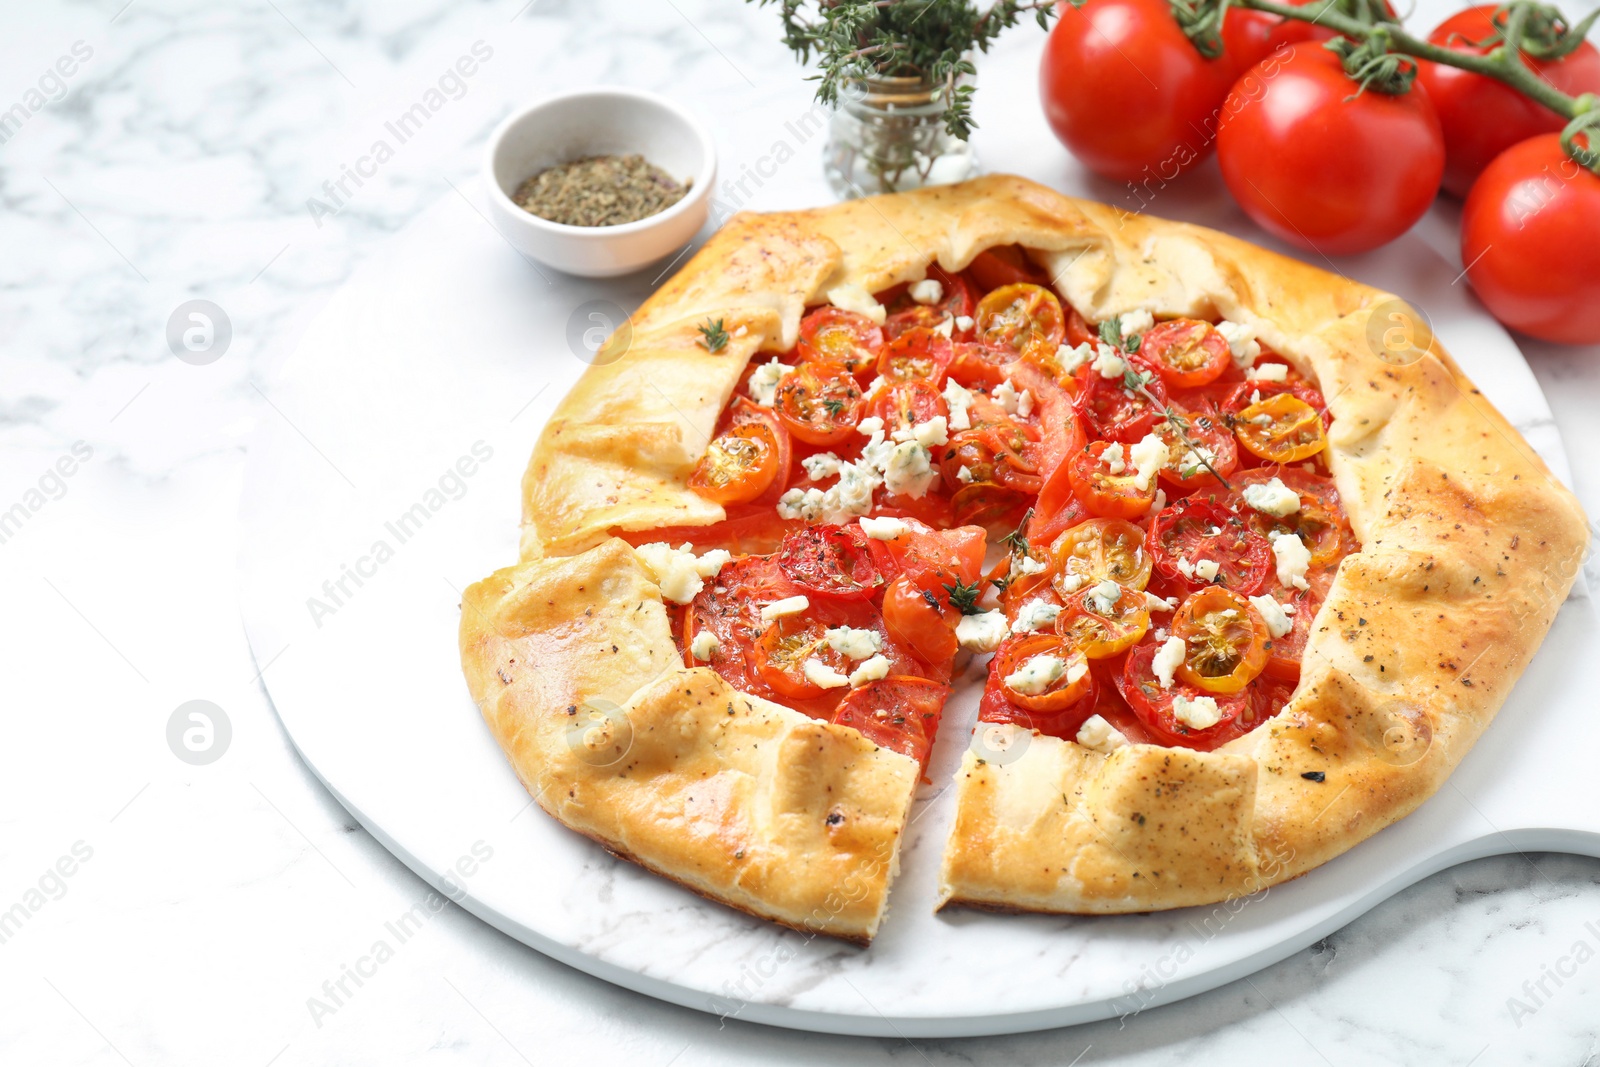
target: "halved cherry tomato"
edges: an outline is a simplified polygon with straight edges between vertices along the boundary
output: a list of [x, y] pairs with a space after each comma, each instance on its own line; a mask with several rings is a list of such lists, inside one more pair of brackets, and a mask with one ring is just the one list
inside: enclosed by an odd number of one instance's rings
[[1136, 442], [1150, 432], [1160, 417], [1167, 402], [1166, 389], [1155, 370], [1136, 355], [1125, 353], [1123, 357], [1129, 371], [1150, 373], [1151, 377], [1140, 392], [1126, 388], [1125, 377], [1105, 378], [1087, 363], [1076, 372], [1080, 390], [1074, 404], [1085, 425], [1085, 430], [1090, 436], [1126, 443]]
[[1109, 601], [1099, 596], [1098, 585], [1087, 588], [1068, 598], [1056, 620], [1056, 632], [1070, 644], [1081, 649], [1090, 660], [1105, 659], [1119, 654], [1137, 643], [1149, 629], [1150, 616], [1145, 592], [1118, 585], [1115, 599]]
[[951, 497], [952, 520], [964, 525], [980, 526], [991, 533], [1004, 535], [1015, 529], [1027, 513], [1032, 498], [1030, 494], [991, 482], [976, 482], [960, 486]]
[[[1238, 447], [1234, 436], [1219, 413], [1208, 407], [1197, 410], [1184, 409], [1173, 403], [1168, 410], [1181, 422], [1177, 427], [1168, 419], [1159, 419], [1154, 430], [1168, 446], [1168, 461], [1161, 473], [1162, 479], [1184, 493], [1220, 484], [1216, 475], [1228, 479], [1238, 467]], [[1205, 451], [1195, 456], [1191, 444]]]
[[[931, 304], [918, 304], [909, 295], [908, 285], [886, 303], [887, 317], [884, 327], [885, 337], [891, 340], [907, 330], [920, 327], [931, 328], [941, 327], [946, 319], [971, 319], [975, 305], [975, 298], [966, 280], [959, 275], [950, 275], [935, 264], [930, 264], [926, 278], [939, 282], [941, 287], [940, 299]], [[970, 323], [965, 331], [958, 323], [952, 323], [952, 338], [965, 338], [970, 332]]]
[[772, 689], [785, 696], [802, 699], [822, 697], [828, 689], [806, 677], [805, 665], [808, 660], [815, 660], [847, 677], [853, 668], [847, 657], [833, 649], [826, 640], [827, 622], [805, 615], [784, 617], [770, 622], [761, 633], [754, 650], [754, 660], [759, 677]]
[[[1154, 741], [1163, 745], [1209, 751], [1245, 733], [1260, 723], [1250, 694], [1224, 695], [1207, 694], [1176, 680], [1170, 688], [1161, 686], [1150, 665], [1159, 647], [1151, 642], [1134, 646], [1127, 656], [1123, 672], [1116, 680], [1118, 690]], [[1173, 709], [1174, 699], [1181, 696], [1189, 700], [1208, 696], [1215, 700], [1221, 716], [1217, 724], [1204, 730], [1196, 730], [1178, 720]]]
[[949, 338], [928, 329], [919, 327], [904, 331], [882, 348], [876, 364], [877, 373], [893, 384], [917, 380], [927, 381], [937, 389], [942, 388], [947, 369], [955, 355], [953, 345]]
[[1234, 694], [1240, 691], [1260, 674], [1268, 659], [1266, 625], [1259, 613], [1244, 597], [1220, 587], [1211, 587], [1194, 594], [1179, 607], [1171, 626], [1172, 635], [1184, 639], [1188, 648], [1185, 659], [1178, 667], [1178, 675], [1187, 684], [1214, 694]]
[[1009, 367], [1017, 358], [1015, 353], [1008, 349], [998, 349], [974, 342], [955, 342], [954, 347], [954, 358], [948, 369], [948, 376], [968, 388], [992, 389], [1006, 380]]
[[872, 366], [884, 342], [884, 335], [881, 328], [864, 315], [831, 306], [823, 306], [807, 314], [800, 323], [798, 350], [802, 360], [819, 362], [841, 366], [853, 373]]
[[[1033, 446], [1039, 432], [1003, 417], [996, 421], [957, 433], [949, 441], [941, 461], [941, 470], [947, 486], [954, 490], [964, 485], [990, 482], [1031, 494], [1037, 493], [1042, 485]], [[962, 468], [968, 472], [965, 480], [961, 476]]]
[[1100, 340], [1098, 332], [1076, 309], [1069, 307], [1065, 329], [1065, 343], [1069, 346], [1074, 348], [1083, 344], [1095, 344]]
[[735, 688], [765, 690], [754, 662], [753, 641], [766, 625], [759, 618], [760, 605], [794, 595], [798, 592], [771, 559], [760, 556], [746, 556], [725, 564], [715, 580], [707, 582], [685, 611], [683, 626], [683, 646], [687, 650], [700, 630], [709, 630], [719, 641], [709, 665]]
[[1205, 385], [1217, 379], [1231, 363], [1231, 349], [1226, 339], [1210, 323], [1194, 319], [1178, 319], [1160, 323], [1144, 333], [1138, 350], [1141, 357], [1153, 365], [1170, 388], [1189, 388]]
[[1308, 590], [1298, 590], [1272, 582], [1264, 592], [1273, 597], [1288, 614], [1291, 625], [1290, 631], [1269, 641], [1268, 656], [1263, 672], [1265, 676], [1293, 683], [1299, 680], [1302, 662], [1316, 613], [1325, 599], [1333, 580], [1333, 571], [1324, 569], [1308, 571]]
[[1052, 292], [1039, 285], [1020, 283], [1005, 286], [988, 293], [978, 302], [975, 318], [975, 336], [980, 343], [1004, 352], [1009, 351], [1020, 355], [1033, 352], [1045, 357], [1052, 356], [1065, 336], [1065, 318], [1060, 302]]
[[1044, 284], [1049, 280], [1044, 272], [1034, 265], [1019, 245], [994, 246], [978, 254], [967, 268], [967, 272], [972, 278], [980, 291], [986, 292], [1006, 286], [1022, 283]]
[[[1068, 477], [1075, 494], [1093, 515], [1121, 519], [1135, 519], [1144, 516], [1154, 504], [1155, 481], [1153, 477], [1147, 479], [1145, 489], [1137, 486], [1137, 473], [1124, 453], [1124, 446], [1119, 443], [1097, 441], [1067, 459]], [[1112, 460], [1108, 460], [1106, 454], [1113, 450]]]
[[1279, 393], [1242, 409], [1235, 419], [1234, 430], [1242, 446], [1255, 455], [1276, 463], [1291, 463], [1309, 458], [1325, 449], [1327, 442], [1321, 417], [1316, 409], [1306, 402], [1286, 393]]
[[[994, 669], [990, 670], [980, 702], [978, 720], [980, 724], [1009, 723], [1050, 736], [1073, 740], [1085, 720], [1096, 712], [1106, 688], [1091, 662], [1088, 691], [1079, 700], [1062, 709], [1046, 712], [1034, 711], [1014, 703], [1001, 675]], [[1007, 647], [1004, 643], [997, 652], [996, 663]], [[1025, 638], [1011, 637], [1006, 642], [1018, 642]]]
[[[1160, 511], [1152, 522], [1150, 550], [1155, 570], [1171, 585], [1190, 591], [1202, 589], [1214, 583], [1243, 596], [1257, 594], [1273, 568], [1273, 553], [1268, 539], [1253, 530], [1240, 515], [1230, 509], [1190, 496]], [[1218, 564], [1217, 576], [1209, 581], [1194, 569], [1205, 560]]]
[[[996, 652], [990, 671], [999, 677], [1009, 701], [1027, 710], [1037, 712], [1059, 712], [1074, 705], [1090, 692], [1093, 683], [1086, 655], [1056, 634], [1037, 634], [1010, 639]], [[1016, 676], [1031, 666], [1039, 675], [1036, 692], [1034, 684], [1018, 688], [1024, 681]]]
[[1152, 571], [1152, 560], [1147, 550], [1144, 530], [1125, 520], [1108, 518], [1095, 518], [1069, 529], [1056, 543], [1053, 549], [1055, 567], [1053, 581], [1065, 599], [1083, 588], [1107, 579], [1136, 590], [1142, 590], [1148, 582]]
[[[1241, 472], [1232, 482], [1233, 492], [1217, 502], [1232, 507], [1258, 532], [1270, 538], [1272, 531], [1292, 532], [1298, 535], [1311, 554], [1310, 569], [1317, 570], [1335, 567], [1340, 559], [1357, 548], [1357, 543], [1341, 505], [1338, 492], [1331, 479], [1305, 471], [1297, 466], [1268, 465]], [[1248, 486], [1265, 484], [1276, 479], [1300, 496], [1299, 509], [1281, 517], [1263, 513], [1245, 503], [1244, 491]]]
[[806, 594], [853, 600], [869, 599], [884, 583], [868, 545], [868, 539], [856, 523], [844, 526], [827, 524], [808, 526], [785, 537], [775, 559], [785, 576]]
[[1232, 385], [1228, 393], [1219, 405], [1222, 412], [1236, 418], [1243, 409], [1266, 398], [1287, 392], [1305, 402], [1318, 411], [1325, 428], [1332, 423], [1332, 414], [1328, 409], [1325, 399], [1317, 388], [1291, 370], [1287, 379], [1281, 382], [1252, 379]]
[[914, 518], [903, 518], [906, 531], [889, 540], [871, 539], [869, 546], [880, 572], [887, 578], [941, 568], [955, 571], [963, 582], [970, 583], [977, 580], [981, 572], [986, 549], [986, 531], [976, 526], [965, 526], [936, 530]]
[[882, 610], [884, 624], [890, 635], [931, 666], [947, 665], [959, 648], [955, 630], [962, 614], [949, 604], [949, 590], [960, 577], [952, 569], [935, 567], [916, 572], [907, 572], [891, 581], [884, 595]]
[[852, 690], [841, 702], [833, 717], [835, 724], [854, 728], [875, 745], [915, 758], [925, 769], [944, 704], [951, 691], [950, 686], [916, 676], [898, 675], [871, 682]]
[[700, 496], [719, 504], [754, 501], [772, 485], [778, 471], [779, 455], [778, 443], [771, 429], [758, 421], [731, 426], [712, 440], [688, 479], [688, 486]]
[[885, 435], [892, 437], [895, 431], [910, 428], [938, 417], [949, 417], [949, 407], [937, 387], [928, 380], [909, 380], [883, 389], [871, 400], [869, 408], [870, 414], [883, 420]]
[[807, 363], [785, 376], [777, 388], [774, 405], [779, 417], [791, 433], [801, 441], [820, 446], [832, 445], [851, 438], [862, 415], [864, 404], [860, 388], [852, 374], [841, 365], [821, 363]]

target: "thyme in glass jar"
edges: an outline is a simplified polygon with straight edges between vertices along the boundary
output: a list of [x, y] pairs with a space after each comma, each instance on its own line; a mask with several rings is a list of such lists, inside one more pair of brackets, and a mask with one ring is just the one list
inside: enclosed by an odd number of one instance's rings
[[607, 155], [586, 157], [546, 168], [525, 181], [514, 194], [513, 201], [530, 213], [558, 224], [589, 227], [619, 225], [651, 217], [676, 203], [688, 192], [690, 182], [680, 183], [636, 153], [624, 156]]

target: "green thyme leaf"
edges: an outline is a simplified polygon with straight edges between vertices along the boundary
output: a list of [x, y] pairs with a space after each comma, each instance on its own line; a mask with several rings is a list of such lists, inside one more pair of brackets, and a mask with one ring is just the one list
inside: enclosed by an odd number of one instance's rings
[[725, 348], [729, 340], [729, 336], [724, 327], [724, 319], [709, 320], [697, 328], [702, 336], [701, 344], [711, 353], [716, 353]]

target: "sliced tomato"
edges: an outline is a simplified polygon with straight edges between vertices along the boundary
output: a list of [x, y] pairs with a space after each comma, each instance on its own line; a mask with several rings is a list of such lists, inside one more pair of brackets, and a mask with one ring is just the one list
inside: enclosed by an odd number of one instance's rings
[[1317, 388], [1291, 371], [1289, 376], [1283, 383], [1254, 379], [1239, 382], [1230, 386], [1226, 395], [1220, 403], [1220, 409], [1224, 414], [1236, 418], [1243, 409], [1266, 398], [1287, 393], [1305, 402], [1318, 412], [1325, 428], [1332, 424], [1332, 414], [1328, 409], [1325, 399]]
[[[1193, 592], [1217, 584], [1242, 596], [1257, 594], [1274, 568], [1272, 550], [1269, 541], [1250, 527], [1236, 511], [1195, 497], [1183, 499], [1159, 512], [1151, 525], [1150, 552], [1155, 571], [1173, 586]], [[1214, 562], [1218, 568], [1214, 579], [1208, 579], [1196, 568], [1206, 561]]]
[[[1154, 504], [1155, 478], [1148, 478], [1144, 489], [1138, 487], [1136, 472], [1120, 443], [1097, 441], [1067, 459], [1068, 477], [1074, 493], [1092, 515], [1131, 520], [1144, 516]], [[1111, 461], [1107, 459], [1108, 450], [1113, 453]]]
[[872, 367], [884, 342], [884, 331], [865, 315], [831, 306], [823, 306], [807, 314], [800, 323], [798, 349], [801, 360], [840, 366], [853, 373]]
[[[1240, 472], [1232, 483], [1234, 491], [1218, 501], [1236, 510], [1259, 533], [1270, 538], [1273, 532], [1292, 532], [1298, 535], [1311, 553], [1310, 570], [1334, 569], [1342, 558], [1359, 547], [1341, 504], [1338, 492], [1331, 478], [1305, 471], [1298, 466], [1269, 465]], [[1244, 490], [1251, 485], [1265, 484], [1276, 479], [1300, 496], [1299, 509], [1281, 517], [1265, 514], [1249, 506], [1244, 499]]]
[[700, 630], [708, 630], [717, 638], [718, 644], [708, 665], [736, 688], [768, 693], [755, 663], [754, 648], [767, 624], [759, 616], [761, 605], [795, 595], [799, 592], [784, 576], [775, 562], [762, 556], [746, 556], [725, 564], [714, 581], [707, 582], [685, 611], [683, 626], [683, 647], [688, 650]]
[[854, 435], [865, 406], [860, 387], [851, 373], [839, 364], [807, 363], [785, 376], [777, 388], [774, 406], [785, 427], [799, 440], [818, 446], [828, 446], [847, 440]]
[[1125, 520], [1109, 518], [1094, 518], [1069, 529], [1055, 544], [1053, 551], [1054, 571], [1052, 580], [1065, 599], [1082, 589], [1107, 579], [1132, 589], [1143, 590], [1152, 574], [1152, 559], [1146, 548], [1146, 537], [1143, 529]]
[[939, 531], [913, 518], [903, 519], [907, 530], [895, 538], [884, 540], [872, 539], [869, 546], [880, 572], [888, 578], [930, 569], [943, 568], [954, 571], [964, 583], [975, 582], [980, 575], [986, 551], [986, 531], [977, 526], [963, 526]]
[[881, 390], [872, 400], [869, 408], [870, 414], [883, 420], [886, 435], [892, 437], [896, 430], [908, 429], [937, 417], [949, 418], [949, 407], [935, 384], [928, 380], [908, 380]]
[[1051, 291], [1037, 284], [1019, 283], [992, 290], [978, 302], [975, 318], [975, 336], [979, 343], [1002, 352], [1011, 352], [1020, 355], [1032, 353], [1042, 358], [1053, 356], [1065, 335], [1065, 317], [1059, 300]]
[[777, 445], [777, 462], [773, 480], [764, 493], [754, 499], [755, 503], [774, 503], [788, 486], [792, 467], [793, 441], [787, 429], [771, 408], [764, 407], [743, 396], [736, 396], [728, 409], [724, 429], [753, 425], [765, 427], [771, 434]]
[[1021, 283], [1046, 284], [1049, 278], [1041, 269], [1034, 265], [1020, 246], [994, 246], [978, 254], [967, 268], [967, 272], [981, 293], [1002, 287]]
[[1307, 459], [1325, 449], [1327, 442], [1323, 423], [1317, 410], [1306, 402], [1287, 393], [1280, 393], [1245, 407], [1234, 419], [1234, 431], [1241, 445], [1253, 454], [1275, 463], [1291, 463]]
[[1239, 463], [1237, 443], [1224, 418], [1213, 408], [1186, 409], [1173, 402], [1169, 413], [1178, 420], [1177, 426], [1168, 417], [1158, 420], [1154, 429], [1168, 447], [1168, 461], [1161, 472], [1161, 479], [1182, 493], [1187, 493], [1221, 484], [1217, 476], [1227, 480], [1235, 472]]
[[1093, 681], [1088, 661], [1082, 650], [1072, 646], [1057, 634], [1035, 634], [1010, 638], [996, 651], [990, 671], [999, 677], [1008, 701], [1031, 712], [1060, 712], [1078, 703], [1091, 692]]
[[934, 567], [914, 572], [906, 572], [891, 581], [884, 594], [882, 609], [884, 624], [890, 635], [931, 666], [947, 665], [959, 649], [955, 631], [962, 613], [950, 605], [950, 590], [960, 578], [956, 571], [943, 567]]
[[945, 336], [927, 328], [917, 327], [902, 332], [880, 350], [876, 365], [877, 373], [893, 384], [919, 380], [931, 383], [937, 390], [943, 387], [947, 369], [955, 356], [954, 343]]
[[1231, 365], [1231, 349], [1226, 339], [1210, 323], [1194, 319], [1176, 319], [1157, 324], [1142, 335], [1138, 353], [1146, 362], [1154, 366], [1166, 384], [1172, 388], [1191, 388], [1205, 385], [1216, 380]]
[[1030, 494], [991, 482], [976, 482], [959, 486], [950, 499], [952, 520], [963, 525], [978, 526], [993, 534], [1003, 535], [1011, 532], [1024, 520], [1033, 498]]
[[1056, 632], [1092, 660], [1102, 660], [1118, 655], [1137, 643], [1149, 629], [1150, 615], [1145, 592], [1118, 585], [1115, 597], [1109, 600], [1101, 595], [1097, 586], [1091, 586], [1066, 599], [1062, 611], [1056, 620]]
[[941, 460], [941, 470], [946, 486], [954, 491], [963, 485], [986, 482], [994, 483], [1029, 494], [1037, 494], [1043, 483], [1038, 473], [1037, 430], [1004, 417], [960, 432], [950, 439]]
[[840, 703], [832, 719], [836, 724], [854, 728], [875, 745], [915, 758], [925, 769], [944, 705], [951, 691], [950, 686], [919, 677], [902, 675], [887, 677], [852, 690]]
[[[939, 300], [927, 305], [916, 303], [909, 294], [910, 286], [900, 287], [898, 292], [886, 302], [887, 318], [884, 327], [885, 337], [891, 340], [910, 329], [941, 327], [947, 319], [971, 319], [975, 306], [975, 298], [966, 279], [959, 275], [951, 275], [935, 264], [930, 264], [926, 277], [940, 283], [941, 291]], [[957, 321], [951, 325], [951, 338], [964, 340], [971, 330], [971, 324], [964, 331]]]
[[785, 537], [775, 559], [785, 578], [809, 595], [855, 600], [871, 598], [885, 583], [868, 546], [868, 539], [856, 523], [844, 526], [827, 524], [808, 526]]
[[1017, 358], [1015, 353], [1008, 349], [998, 349], [974, 342], [956, 342], [953, 347], [954, 357], [948, 369], [948, 377], [953, 378], [965, 387], [991, 390], [1007, 380], [1009, 368]]
[[1179, 607], [1172, 621], [1171, 635], [1184, 639], [1188, 652], [1177, 673], [1188, 684], [1212, 694], [1237, 694], [1261, 673], [1268, 659], [1266, 625], [1258, 611], [1244, 597], [1215, 585], [1191, 596]]
[[780, 456], [776, 437], [770, 428], [757, 421], [731, 426], [712, 440], [688, 479], [688, 486], [699, 495], [716, 503], [723, 504], [753, 501], [764, 494], [776, 478]]
[[[1022, 707], [1008, 698], [1009, 691], [998, 673], [991, 668], [979, 705], [979, 724], [1009, 723], [1047, 735], [1072, 740], [1085, 720], [1097, 710], [1106, 688], [1091, 663], [1088, 692], [1076, 702], [1054, 712], [1041, 712]], [[1019, 641], [1018, 637], [1007, 641]]]
[[813, 661], [847, 677], [853, 668], [849, 659], [828, 644], [826, 634], [830, 624], [807, 613], [774, 620], [765, 627], [755, 645], [752, 659], [759, 677], [772, 690], [784, 697], [803, 699], [822, 698], [830, 688], [812, 680], [806, 673], [806, 662]]
[[1084, 422], [1086, 434], [1093, 437], [1126, 443], [1136, 442], [1152, 431], [1168, 400], [1165, 386], [1153, 368], [1131, 353], [1122, 356], [1130, 371], [1150, 373], [1151, 379], [1139, 391], [1127, 389], [1125, 377], [1105, 378], [1087, 363], [1076, 372], [1080, 388], [1075, 403], [1077, 412]]
[[[1136, 716], [1155, 742], [1163, 745], [1209, 751], [1247, 732], [1260, 722], [1250, 694], [1224, 695], [1208, 694], [1178, 681], [1167, 687], [1161, 686], [1150, 665], [1159, 647], [1152, 643], [1142, 643], [1129, 652], [1122, 675], [1117, 678], [1118, 689]], [[1174, 699], [1180, 696], [1187, 700], [1209, 697], [1216, 702], [1221, 717], [1216, 724], [1204, 730], [1192, 728], [1178, 719], [1173, 709]]]
[[1264, 676], [1292, 683], [1299, 682], [1303, 658], [1316, 614], [1326, 597], [1333, 580], [1333, 573], [1327, 570], [1307, 571], [1308, 590], [1295, 589], [1274, 582], [1263, 592], [1273, 597], [1288, 614], [1291, 625], [1290, 631], [1269, 641], [1268, 658], [1263, 671]]
[[705, 526], [685, 526], [663, 527], [640, 531], [612, 530], [612, 534], [635, 546], [653, 542], [665, 542], [675, 545], [690, 543], [698, 553], [716, 549], [726, 550], [735, 555], [760, 555], [775, 552], [784, 535], [805, 525], [801, 520], [783, 520], [777, 514], [775, 508], [768, 504], [725, 504], [726, 520]]
[[1098, 331], [1095, 327], [1090, 325], [1084, 317], [1075, 309], [1068, 307], [1067, 312], [1067, 317], [1065, 329], [1065, 343], [1069, 346], [1074, 348], [1083, 344], [1097, 344], [1100, 339]]

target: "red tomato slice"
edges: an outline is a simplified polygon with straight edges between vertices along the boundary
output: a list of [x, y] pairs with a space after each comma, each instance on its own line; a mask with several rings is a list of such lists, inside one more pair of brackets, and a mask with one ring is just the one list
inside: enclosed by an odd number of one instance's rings
[[948, 369], [948, 377], [953, 378], [965, 387], [991, 390], [1006, 380], [1010, 368], [1016, 359], [1016, 354], [1008, 349], [1003, 350], [972, 342], [957, 342], [954, 346], [954, 358]]
[[[1067, 460], [1068, 477], [1075, 496], [1082, 501], [1090, 513], [1096, 516], [1131, 520], [1142, 518], [1154, 504], [1155, 477], [1149, 478], [1146, 489], [1138, 488], [1132, 463], [1123, 453], [1123, 445], [1097, 440]], [[1108, 464], [1105, 453], [1116, 448], [1116, 464]]]
[[944, 705], [951, 691], [950, 686], [914, 676], [890, 676], [852, 690], [841, 702], [833, 718], [836, 724], [853, 728], [875, 744], [914, 758], [925, 768]]
[[906, 330], [885, 345], [879, 354], [876, 366], [877, 373], [892, 383], [902, 383], [919, 380], [928, 382], [937, 390], [942, 388], [947, 370], [956, 353], [950, 339], [929, 329], [919, 327]]
[[1217, 379], [1231, 365], [1231, 349], [1226, 339], [1210, 323], [1193, 319], [1177, 319], [1157, 324], [1142, 335], [1139, 353], [1142, 358], [1155, 366], [1165, 383], [1171, 388], [1191, 388], [1205, 385]]
[[[1161, 473], [1162, 481], [1184, 493], [1221, 485], [1215, 474], [1227, 480], [1240, 465], [1237, 442], [1224, 417], [1214, 408], [1185, 409], [1174, 402], [1169, 409], [1181, 422], [1181, 431], [1165, 418], [1155, 423], [1155, 431], [1168, 447], [1168, 461]], [[1205, 451], [1198, 456], [1191, 456], [1191, 444]], [[1209, 465], [1199, 462], [1203, 457]]]
[[875, 563], [865, 535], [858, 524], [808, 526], [785, 537], [775, 559], [784, 576], [809, 595], [855, 600], [870, 598], [884, 585], [884, 580]]
[[947, 667], [958, 649], [955, 628], [962, 614], [950, 605], [950, 590], [960, 578], [953, 569], [938, 567], [902, 574], [890, 583], [884, 595], [882, 609], [884, 624], [890, 635], [906, 646], [920, 659], [934, 668]]
[[1049, 279], [1041, 269], [1034, 265], [1019, 245], [993, 247], [978, 254], [967, 268], [967, 272], [980, 292], [985, 293], [1005, 286], [1023, 283], [1041, 285], [1048, 284]]
[[1077, 702], [1057, 712], [1034, 712], [1015, 703], [1007, 697], [1008, 691], [1000, 675], [991, 668], [979, 706], [978, 723], [1009, 723], [1050, 736], [1073, 740], [1084, 721], [1096, 711], [1103, 698], [1106, 687], [1091, 665], [1089, 691]]
[[1100, 339], [1098, 330], [1089, 324], [1085, 318], [1075, 309], [1068, 307], [1065, 331], [1065, 343], [1069, 346], [1075, 348], [1083, 344], [1097, 344]]
[[[1083, 701], [1092, 691], [1093, 679], [1088, 660], [1081, 649], [1074, 647], [1057, 634], [1017, 635], [1007, 639], [996, 652], [990, 668], [993, 675], [999, 678], [1007, 700], [1029, 712], [1053, 714], [1065, 711]], [[1043, 675], [1042, 687], [1037, 690], [1020, 688], [1020, 678], [1046, 658], [1058, 669]]]
[[863, 315], [831, 306], [823, 306], [807, 314], [800, 323], [798, 350], [802, 360], [842, 366], [853, 373], [872, 366], [884, 342], [884, 332], [872, 320]]
[[1133, 354], [1123, 354], [1130, 370], [1141, 372], [1148, 371], [1152, 376], [1143, 388], [1160, 403], [1154, 403], [1142, 393], [1128, 390], [1123, 377], [1107, 379], [1087, 363], [1076, 372], [1080, 390], [1074, 404], [1089, 436], [1126, 443], [1138, 442], [1153, 429], [1167, 402], [1166, 388], [1154, 368]]
[[[1159, 512], [1152, 523], [1148, 546], [1155, 571], [1171, 584], [1193, 592], [1216, 584], [1242, 596], [1257, 594], [1274, 568], [1272, 550], [1267, 538], [1254, 531], [1236, 511], [1193, 497], [1185, 498]], [[1194, 569], [1205, 560], [1218, 564], [1217, 578], [1208, 581]]]
[[[932, 304], [925, 305], [916, 303], [909, 295], [909, 286], [899, 287], [899, 291], [886, 302], [887, 317], [884, 327], [884, 335], [891, 340], [907, 330], [919, 327], [932, 328], [941, 326], [946, 319], [971, 318], [975, 307], [975, 298], [968, 283], [962, 276], [949, 274], [935, 264], [930, 264], [926, 278], [939, 282], [941, 287], [941, 298]], [[952, 325], [952, 338], [964, 340], [971, 332], [970, 322], [965, 331], [957, 324]]]
[[954, 570], [964, 584], [974, 582], [980, 576], [986, 549], [987, 532], [980, 527], [965, 526], [939, 531], [913, 518], [902, 519], [908, 528], [902, 535], [886, 540], [870, 539], [869, 547], [880, 572], [888, 578], [938, 568]]
[[1240, 692], [1260, 674], [1268, 659], [1268, 637], [1266, 625], [1258, 611], [1245, 598], [1222, 587], [1212, 586], [1192, 595], [1178, 608], [1171, 625], [1171, 635], [1184, 639], [1187, 649], [1186, 658], [1178, 668], [1178, 676], [1189, 685], [1212, 694], [1234, 694]]
[[892, 437], [896, 430], [908, 429], [937, 417], [949, 417], [949, 408], [936, 385], [932, 381], [913, 379], [885, 388], [874, 397], [869, 408], [871, 414], [883, 420], [885, 434]]
[[795, 437], [809, 444], [827, 446], [848, 440], [854, 435], [865, 405], [860, 388], [852, 374], [839, 364], [807, 363], [785, 376], [777, 388], [774, 406], [781, 421]]
[[1052, 357], [1065, 336], [1065, 317], [1058, 298], [1047, 288], [1036, 284], [1019, 283], [992, 290], [978, 302], [975, 318], [975, 336], [979, 342], [1002, 353], [1009, 352], [1019, 355], [1030, 353], [1042, 358]]
[[[1209, 751], [1247, 732], [1259, 723], [1251, 693], [1230, 696], [1205, 693], [1175, 680], [1170, 688], [1163, 688], [1151, 669], [1151, 663], [1158, 649], [1155, 643], [1137, 645], [1128, 655], [1123, 674], [1117, 678], [1118, 689], [1141, 723], [1158, 744]], [[1198, 731], [1180, 721], [1173, 710], [1174, 699], [1180, 695], [1187, 700], [1208, 697], [1216, 701], [1221, 717], [1217, 725]]]

